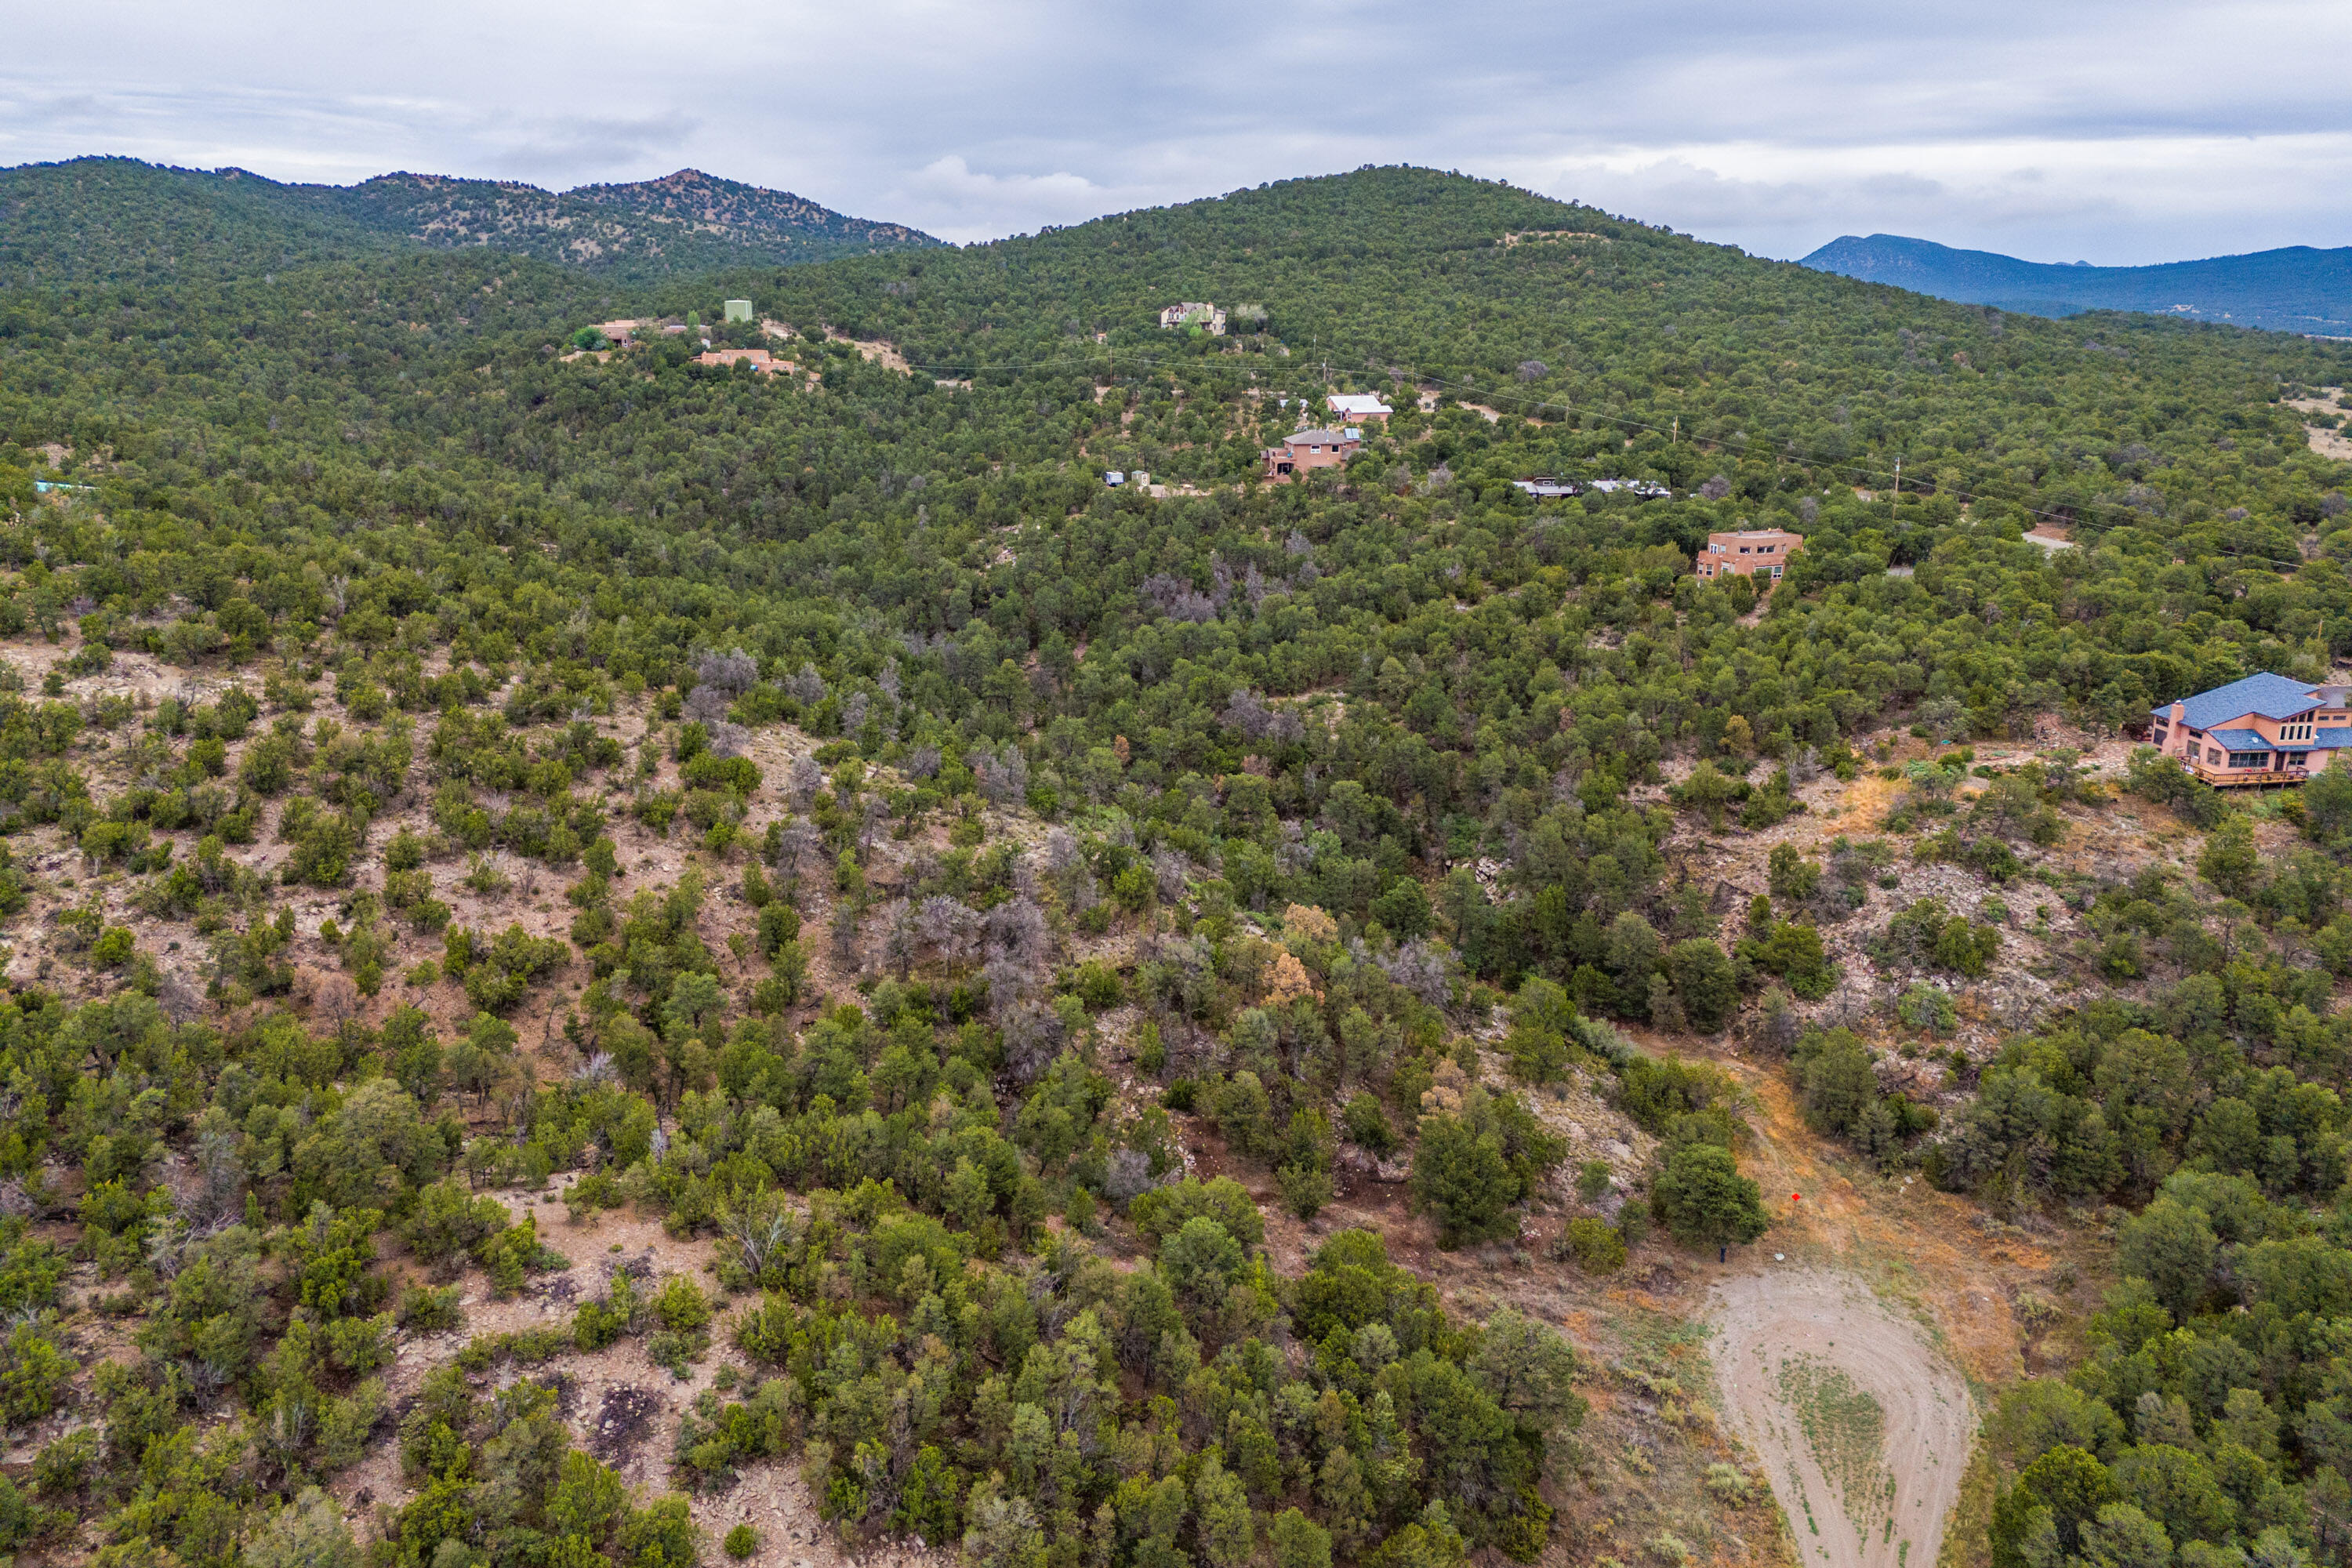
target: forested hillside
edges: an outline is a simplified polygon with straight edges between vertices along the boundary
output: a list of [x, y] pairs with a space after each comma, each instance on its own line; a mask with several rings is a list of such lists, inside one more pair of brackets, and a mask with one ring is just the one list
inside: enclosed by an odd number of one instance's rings
[[[2119, 1285], [2071, 1376], [2022, 1384], [1993, 1426], [2009, 1480], [1970, 1549], [2014, 1563], [2199, 1562], [2343, 1560], [2346, 1063], [2352, 800], [2334, 774], [2288, 802], [2230, 803], [2127, 745], [2149, 706], [2263, 668], [2318, 680], [2352, 652], [2352, 468], [2313, 449], [2318, 393], [2352, 380], [2345, 345], [2139, 318], [2016, 319], [1768, 262], [1491, 183], [1370, 169], [1008, 241], [630, 283], [493, 249], [399, 250], [239, 190], [123, 177], [47, 227], [14, 196], [0, 298], [0, 908], [8, 911], [5, 1056], [1, 1548], [55, 1561], [678, 1568], [759, 1477], [795, 1466], [839, 1540], [953, 1542], [987, 1568], [1632, 1559], [1794, 1560], [1659, 1352], [1567, 1339], [1507, 1281], [1592, 1291], [1632, 1256], [1654, 1282], [1768, 1225], [1733, 1047], [1771, 1063], [1854, 1172], [1927, 1179], [2018, 1224], [2115, 1230]], [[1396, 405], [1343, 469], [1265, 485], [1258, 448], [1349, 389]], [[624, 1352], [683, 1389], [652, 1458], [610, 1447], [576, 1402]], [[789, 371], [704, 365], [695, 328], [610, 352], [582, 330], [617, 315], [711, 322], [729, 296], [755, 303], [712, 347], [767, 347]], [[1806, 537], [1777, 587], [1691, 574], [1709, 530], [1776, 525]], [[1533, 501], [1512, 479], [1658, 479], [1673, 496]], [[1227, 336], [1157, 327], [1176, 300], [1215, 300]], [[723, 1549], [789, 1563], [748, 1521]]]

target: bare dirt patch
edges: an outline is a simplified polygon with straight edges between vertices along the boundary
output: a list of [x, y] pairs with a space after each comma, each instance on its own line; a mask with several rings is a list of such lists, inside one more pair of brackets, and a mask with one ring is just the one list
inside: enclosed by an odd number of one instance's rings
[[896, 345], [882, 340], [859, 340], [835, 329], [828, 328], [825, 334], [829, 341], [847, 343], [867, 361], [904, 374], [912, 374], [909, 363]]
[[1927, 1568], [1937, 1559], [1945, 1522], [1958, 1499], [1977, 1422], [1966, 1384], [1914, 1322], [1890, 1310], [1850, 1275], [1788, 1268], [1724, 1279], [1716, 1287], [1716, 1370], [1730, 1418], [1758, 1456], [1806, 1563], [1833, 1568]]
[[[2315, 424], [2305, 426], [2307, 443], [2313, 451], [2328, 458], [2352, 460], [2352, 440], [2340, 429]], [[2318, 397], [2288, 400], [2287, 405], [2305, 414], [2336, 414], [2344, 388], [2326, 387]]]

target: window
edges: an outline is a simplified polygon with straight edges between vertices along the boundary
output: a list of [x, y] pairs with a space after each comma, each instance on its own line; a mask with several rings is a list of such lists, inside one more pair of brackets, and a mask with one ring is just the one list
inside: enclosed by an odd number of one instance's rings
[[2166, 742], [2168, 735], [2168, 730], [2166, 726], [2159, 724], [2153, 728], [2152, 736], [2154, 743], [2160, 747]]
[[2223, 761], [2223, 753], [2217, 748], [2208, 748], [2205, 753], [2210, 763], [2217, 766], [2221, 764]]
[[1775, 564], [1770, 567], [1770, 575], [1774, 580], [1781, 577], [1781, 566]]
[[2266, 769], [2270, 763], [2271, 753], [2267, 752], [2233, 752], [2229, 754], [2229, 765], [2233, 768], [2254, 769]]

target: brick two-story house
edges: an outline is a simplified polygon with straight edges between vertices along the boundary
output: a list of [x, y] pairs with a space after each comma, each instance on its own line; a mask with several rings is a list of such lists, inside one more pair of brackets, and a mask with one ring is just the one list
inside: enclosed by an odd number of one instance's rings
[[1364, 444], [1361, 429], [1350, 427], [1339, 430], [1309, 428], [1295, 432], [1280, 445], [1264, 449], [1265, 478], [1287, 482], [1300, 470], [1340, 467]]
[[1753, 575], [1760, 572], [1778, 580], [1789, 557], [1802, 547], [1803, 536], [1783, 529], [1710, 532], [1707, 544], [1697, 557], [1695, 574], [1703, 579], [1713, 579], [1724, 574]]
[[2165, 753], [2179, 758], [2202, 781], [2217, 786], [2294, 783], [2328, 765], [2337, 752], [2352, 748], [2352, 689], [2344, 685], [2307, 683], [2264, 671], [2151, 710], [2153, 743]]

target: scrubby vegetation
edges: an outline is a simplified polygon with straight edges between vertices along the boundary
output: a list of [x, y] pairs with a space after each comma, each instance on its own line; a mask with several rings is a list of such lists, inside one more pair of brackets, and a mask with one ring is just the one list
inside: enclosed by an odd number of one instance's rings
[[[1771, 265], [1490, 184], [1385, 169], [1008, 242], [652, 285], [629, 308], [655, 318], [749, 294], [811, 376], [702, 367], [691, 331], [601, 360], [560, 354], [616, 286], [506, 255], [288, 254], [254, 208], [229, 213], [185, 276], [132, 248], [114, 275], [8, 274], [0, 293], [0, 910], [16, 943], [0, 1010], [0, 1421], [42, 1436], [29, 1481], [0, 1481], [0, 1552], [91, 1546], [110, 1563], [358, 1561], [327, 1493], [372, 1444], [397, 1441], [405, 1489], [363, 1549], [383, 1568], [676, 1567], [700, 1552], [687, 1497], [644, 1498], [569, 1438], [547, 1363], [629, 1343], [694, 1394], [669, 1473], [690, 1494], [790, 1458], [849, 1536], [918, 1535], [998, 1566], [1437, 1564], [1556, 1548], [1586, 1369], [1553, 1329], [1506, 1310], [1472, 1321], [1333, 1205], [1369, 1171], [1448, 1249], [1518, 1243], [1535, 1206], [1568, 1207], [1551, 1258], [1605, 1277], [1656, 1226], [1708, 1254], [1765, 1230], [1738, 1080], [1703, 1058], [1633, 1049], [1618, 1026], [1765, 1046], [1820, 1132], [2009, 1211], [2120, 1202], [2126, 1283], [2083, 1370], [2012, 1402], [1996, 1553], [2137, 1563], [2158, 1530], [2184, 1553], [2336, 1552], [2342, 1116], [2349, 785], [2315, 783], [2293, 815], [2298, 853], [2260, 854], [2251, 816], [2143, 756], [2133, 798], [2210, 830], [2189, 875], [2087, 878], [2049, 853], [2115, 796], [2067, 745], [1997, 770], [1948, 742], [2026, 742], [2048, 721], [2105, 735], [2162, 700], [2264, 667], [2319, 676], [2352, 647], [2343, 473], [2309, 452], [2282, 395], [2344, 378], [2342, 347], [2151, 321], [2019, 321]], [[711, 1278], [614, 1269], [564, 1320], [475, 1335], [393, 1416], [392, 1347], [460, 1328], [459, 1277], [500, 1298], [574, 1268], [574, 1237], [624, 1207], [711, 1250]], [[2028, 939], [2089, 989], [1951, 1068], [1973, 1100], [1891, 1082], [1883, 1046], [1947, 1053], [1962, 1005]], [[1343, 472], [1258, 485], [1256, 447], [1335, 388], [1294, 349], [1311, 335], [1349, 387], [1391, 392], [1400, 411]], [[1808, 540], [1777, 589], [1689, 574], [1708, 530], [1780, 522]], [[1886, 786], [1880, 817], [1808, 853], [1787, 837], [1822, 777]], [[1550, 1115], [1571, 1089], [1602, 1095], [1644, 1149], [1591, 1160]], [[1146, 307], [1213, 294], [1265, 302], [1229, 340], [1160, 331]], [[1675, 495], [1536, 503], [1508, 482], [1529, 473], [1657, 479]], [[77, 1310], [121, 1319], [132, 1348], [87, 1366], [58, 1321]], [[136, 180], [74, 195], [117, 234], [142, 233]], [[1780, 833], [1738, 900], [1698, 857]], [[560, 1178], [571, 1229], [505, 1202]], [[1103, 468], [1148, 469], [1179, 491], [1106, 490]]]

